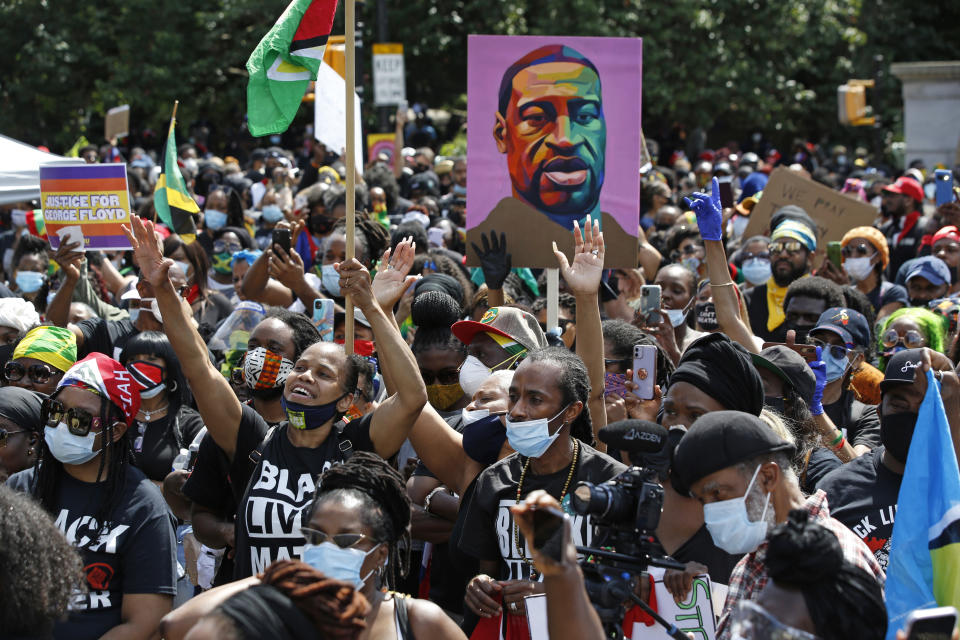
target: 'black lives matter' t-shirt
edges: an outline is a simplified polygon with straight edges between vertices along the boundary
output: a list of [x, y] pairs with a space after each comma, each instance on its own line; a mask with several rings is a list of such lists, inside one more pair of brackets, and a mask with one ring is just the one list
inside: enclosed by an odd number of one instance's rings
[[[488, 467], [479, 475], [471, 501], [462, 507], [467, 509], [458, 545], [461, 551], [481, 560], [502, 562], [506, 565], [500, 579], [530, 579], [532, 566], [522, 560], [514, 541], [518, 540], [526, 558], [533, 557], [523, 535], [517, 529], [509, 509], [516, 504], [518, 483], [527, 458], [515, 453]], [[627, 469], [624, 465], [580, 442], [579, 460], [567, 493], [572, 492], [578, 482], [585, 481], [600, 483], [615, 477]], [[534, 490], [542, 489], [558, 499], [569, 473], [569, 467], [564, 468], [552, 474], [537, 475], [529, 468], [524, 478], [521, 500]], [[573, 514], [571, 518], [573, 541], [575, 545], [591, 545], [593, 534], [589, 516]]]
[[841, 522], [859, 536], [873, 552], [881, 567], [886, 571], [888, 562], [890, 544], [902, 476], [894, 473], [882, 464], [882, 454], [885, 449], [881, 446], [849, 462], [826, 476], [816, 487], [826, 492], [831, 517]]
[[[261, 449], [262, 456], [253, 471], [237, 512], [236, 535], [235, 579], [245, 578], [260, 572], [276, 560], [295, 559], [301, 555], [304, 540], [300, 533], [302, 511], [313, 498], [317, 476], [334, 464], [345, 461], [345, 442], [350, 441], [352, 451], [375, 451], [369, 433], [372, 414], [346, 424], [340, 435], [335, 431], [317, 448], [295, 448], [287, 436], [287, 425], [282, 425], [273, 430]], [[252, 427], [258, 432], [266, 432], [266, 423], [251, 407], [243, 406], [244, 419], [251, 415], [257, 418], [242, 421], [232, 468], [254, 449], [245, 444], [253, 440], [251, 435], [244, 433], [246, 423], [260, 421], [261, 425]]]
[[[177, 580], [175, 522], [160, 492], [140, 470], [128, 465], [126, 469], [125, 485], [114, 513], [112, 525], [98, 537], [99, 523], [94, 519], [103, 498], [104, 483], [84, 483], [64, 472], [59, 489], [54, 513], [55, 523], [71, 544], [80, 550], [88, 592], [76, 594], [70, 606], [69, 619], [56, 625], [53, 637], [74, 640], [96, 639], [120, 623], [123, 598], [125, 594], [175, 594]], [[29, 493], [34, 483], [34, 468], [10, 476], [8, 486]]]

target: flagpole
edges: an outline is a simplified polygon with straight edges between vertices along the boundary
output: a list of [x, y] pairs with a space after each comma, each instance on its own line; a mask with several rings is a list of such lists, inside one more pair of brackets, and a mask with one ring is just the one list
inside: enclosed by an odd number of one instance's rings
[[175, 120], [178, 107], [179, 103], [179, 100], [175, 100], [171, 118], [171, 121]]
[[[347, 262], [355, 257], [355, 175], [356, 165], [355, 150], [355, 104], [354, 100], [355, 86], [355, 0], [345, 0], [345, 74], [346, 96], [346, 143], [345, 147], [346, 183], [346, 258]], [[348, 295], [345, 300], [345, 350], [348, 355], [354, 354], [354, 311], [352, 298]]]

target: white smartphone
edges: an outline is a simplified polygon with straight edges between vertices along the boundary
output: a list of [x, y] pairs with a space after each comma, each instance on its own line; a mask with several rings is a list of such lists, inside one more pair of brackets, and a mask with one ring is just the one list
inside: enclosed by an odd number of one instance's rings
[[429, 243], [431, 246], [440, 248], [444, 247], [444, 236], [445, 232], [444, 229], [436, 227], [432, 227], [427, 230], [428, 234]]
[[913, 610], [907, 618], [905, 631], [908, 640], [950, 640], [957, 622], [957, 609], [951, 606]]
[[637, 388], [634, 393], [637, 397], [643, 400], [653, 399], [656, 374], [657, 348], [652, 345], [635, 345], [633, 363], [633, 381]]

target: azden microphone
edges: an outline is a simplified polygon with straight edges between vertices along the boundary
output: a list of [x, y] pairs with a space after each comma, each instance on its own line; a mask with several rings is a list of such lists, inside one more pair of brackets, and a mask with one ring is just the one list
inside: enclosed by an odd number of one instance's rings
[[662, 450], [668, 439], [668, 432], [664, 427], [656, 423], [642, 420], [629, 419], [612, 423], [600, 429], [599, 434], [599, 439], [609, 446], [630, 453], [656, 453]]

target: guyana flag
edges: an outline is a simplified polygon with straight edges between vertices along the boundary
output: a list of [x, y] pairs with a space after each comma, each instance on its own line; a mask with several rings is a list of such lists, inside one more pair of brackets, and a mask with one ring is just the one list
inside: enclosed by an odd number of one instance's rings
[[337, 0], [293, 0], [271, 29], [263, 38], [249, 57], [246, 66], [249, 76], [247, 91], [248, 128], [255, 137], [285, 132], [293, 119], [310, 82], [316, 80], [333, 23]]
[[934, 379], [933, 371], [923, 372], [918, 366], [915, 376], [927, 376], [927, 391], [919, 410], [916, 424], [911, 440], [900, 489], [890, 547], [885, 593], [889, 621], [887, 639], [893, 640], [898, 629], [904, 628], [907, 616], [914, 609], [951, 605], [960, 608], [960, 474], [949, 423], [940, 394], [940, 383]]
[[163, 162], [161, 163], [162, 171], [157, 181], [154, 194], [154, 203], [158, 217], [171, 231], [180, 235], [185, 243], [192, 243], [196, 237], [196, 228], [194, 216], [199, 214], [199, 208], [188, 192], [177, 164], [177, 150], [175, 138], [176, 119], [172, 116], [170, 124]]

